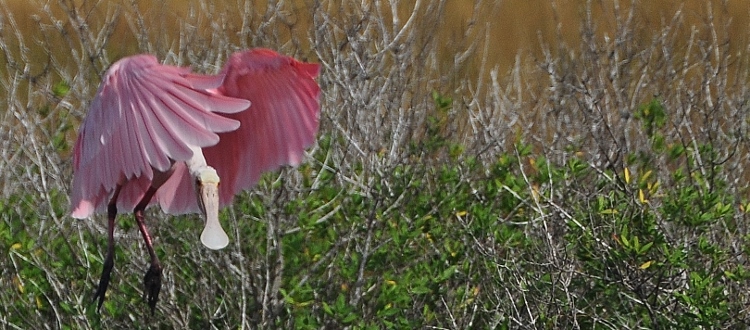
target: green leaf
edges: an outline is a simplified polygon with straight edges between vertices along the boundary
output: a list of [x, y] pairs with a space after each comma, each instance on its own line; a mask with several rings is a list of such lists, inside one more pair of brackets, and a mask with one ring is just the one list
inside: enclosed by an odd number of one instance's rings
[[450, 278], [455, 274], [457, 267], [454, 265], [451, 266], [443, 271], [439, 279], [439, 282], [442, 282]]
[[342, 323], [347, 324], [354, 322], [358, 317], [357, 315], [353, 313], [349, 313], [342, 321]]
[[70, 90], [70, 88], [69, 84], [65, 81], [60, 81], [52, 87], [52, 91], [53, 93], [56, 97], [61, 98], [68, 94]]
[[432, 292], [432, 290], [424, 286], [418, 286], [411, 289], [411, 292], [415, 294], [426, 294]]
[[653, 246], [653, 242], [650, 242], [645, 244], [638, 250], [639, 254], [643, 254], [647, 253], [649, 249]]

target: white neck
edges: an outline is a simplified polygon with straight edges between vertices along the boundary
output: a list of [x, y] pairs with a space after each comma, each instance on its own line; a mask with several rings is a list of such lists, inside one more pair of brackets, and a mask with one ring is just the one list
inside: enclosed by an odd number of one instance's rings
[[200, 147], [194, 146], [190, 146], [190, 148], [193, 152], [192, 158], [186, 161], [186, 163], [192, 178], [198, 178], [201, 172], [208, 168], [214, 169], [208, 166], [205, 158]]

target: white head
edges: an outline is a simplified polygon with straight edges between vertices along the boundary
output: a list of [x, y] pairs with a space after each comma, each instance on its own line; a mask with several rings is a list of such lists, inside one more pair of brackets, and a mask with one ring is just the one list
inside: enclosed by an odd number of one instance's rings
[[219, 203], [219, 195], [218, 186], [220, 182], [220, 178], [214, 168], [207, 166], [200, 169], [195, 176], [196, 178], [195, 187], [198, 199], [198, 203], [205, 218], [205, 227], [201, 235], [201, 242], [207, 247], [215, 250], [225, 248], [228, 244], [229, 240], [218, 219]]

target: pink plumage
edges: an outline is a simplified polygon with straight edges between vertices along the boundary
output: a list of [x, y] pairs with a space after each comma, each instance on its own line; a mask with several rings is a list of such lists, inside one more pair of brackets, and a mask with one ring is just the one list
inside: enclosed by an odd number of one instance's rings
[[225, 116], [239, 121], [241, 129], [220, 134], [220, 142], [203, 150], [209, 165], [216, 169], [220, 177], [225, 178], [220, 188], [222, 206], [231, 203], [234, 195], [244, 189], [248, 189], [256, 183], [263, 172], [275, 169], [282, 165], [299, 165], [304, 155], [304, 150], [314, 143], [319, 123], [319, 108], [318, 101], [320, 89], [314, 79], [318, 74], [320, 67], [316, 64], [301, 63], [290, 57], [281, 56], [270, 50], [261, 49], [233, 54], [221, 72], [227, 76], [217, 92], [221, 95], [249, 100], [252, 104], [248, 110], [240, 113], [229, 114]]
[[170, 167], [170, 159], [175, 162], [175, 172], [158, 190], [149, 204], [159, 203], [165, 212], [179, 214], [199, 211], [191, 176], [183, 162], [193, 156], [186, 145], [191, 144], [202, 148], [208, 164], [216, 169], [221, 179], [220, 200], [222, 207], [231, 203], [234, 195], [253, 186], [263, 172], [275, 169], [283, 165], [298, 165], [303, 158], [305, 149], [314, 143], [319, 117], [319, 87], [314, 79], [321, 69], [318, 64], [303, 63], [267, 49], [256, 49], [232, 54], [219, 76], [202, 76], [191, 74], [187, 69], [158, 64], [152, 55], [138, 55], [123, 59], [112, 65], [105, 76], [80, 131], [74, 150], [74, 175], [71, 200], [73, 217], [82, 218], [104, 211], [118, 180], [126, 179], [116, 205], [119, 210], [133, 210], [151, 183], [153, 168], [164, 171]]
[[[209, 92], [224, 96], [248, 100], [252, 103], [246, 111], [221, 115], [239, 121], [240, 129], [219, 134], [220, 139], [217, 144], [202, 149], [207, 163], [215, 169], [222, 181], [219, 187], [221, 207], [232, 203], [234, 195], [253, 186], [264, 172], [274, 170], [283, 165], [298, 165], [304, 156], [304, 150], [314, 143], [319, 121], [319, 99], [320, 89], [314, 78], [319, 74], [320, 65], [304, 63], [267, 49], [256, 49], [234, 53], [228, 60], [219, 76], [224, 76], [223, 85]], [[155, 196], [167, 213], [175, 214], [198, 212], [198, 207], [191, 189], [192, 180], [185, 164], [177, 164], [175, 173], [161, 188]]]
[[217, 133], [235, 130], [239, 127], [239, 122], [220, 115], [245, 110], [250, 104], [246, 101], [206, 92], [205, 88], [218, 87], [222, 82], [222, 76], [209, 77], [190, 74], [188, 69], [159, 64], [154, 56], [148, 55], [138, 55], [122, 59], [112, 65], [106, 73], [79, 132], [73, 153], [74, 177], [71, 189], [72, 216], [76, 218], [87, 218], [95, 212], [103, 211], [118, 183], [123, 184], [122, 192], [117, 202], [118, 210], [133, 210], [137, 202], [142, 198], [154, 175], [153, 170], [167, 171], [173, 162], [187, 161], [193, 154], [188, 146], [206, 147], [220, 142]]

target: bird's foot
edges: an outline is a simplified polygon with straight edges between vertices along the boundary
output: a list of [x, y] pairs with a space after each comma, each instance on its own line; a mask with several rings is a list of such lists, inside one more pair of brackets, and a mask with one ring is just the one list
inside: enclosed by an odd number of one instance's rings
[[114, 263], [111, 258], [107, 258], [104, 263], [102, 272], [97, 290], [95, 294], [93, 302], [96, 302], [98, 297], [98, 302], [97, 311], [99, 311], [103, 303], [110, 279], [111, 272], [113, 268]]
[[152, 264], [147, 272], [144, 277], [144, 284], [145, 286], [143, 299], [147, 301], [151, 309], [152, 315], [154, 314], [156, 304], [158, 300], [158, 296], [161, 288], [162, 268], [160, 264]]

